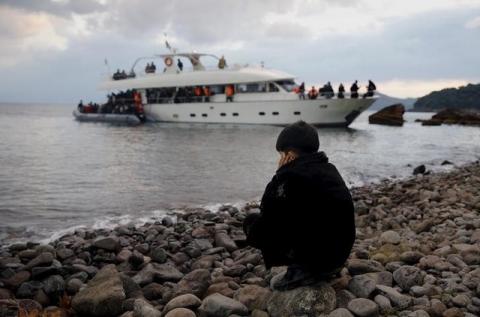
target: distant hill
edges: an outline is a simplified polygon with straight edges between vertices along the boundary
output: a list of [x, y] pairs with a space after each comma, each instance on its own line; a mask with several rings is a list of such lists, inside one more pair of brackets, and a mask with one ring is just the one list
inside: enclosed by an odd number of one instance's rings
[[480, 84], [469, 84], [466, 86], [462, 86], [458, 88], [449, 88], [438, 91], [435, 91], [425, 96], [420, 98], [414, 103], [414, 111], [436, 111], [448, 108], [453, 109], [471, 109], [480, 110]]
[[413, 109], [413, 106], [417, 99], [415, 98], [401, 98], [391, 97], [387, 95], [378, 92], [375, 94], [379, 97], [373, 104], [369, 109], [370, 110], [379, 110], [391, 105], [398, 104], [402, 104], [405, 106], [405, 110], [409, 111]]

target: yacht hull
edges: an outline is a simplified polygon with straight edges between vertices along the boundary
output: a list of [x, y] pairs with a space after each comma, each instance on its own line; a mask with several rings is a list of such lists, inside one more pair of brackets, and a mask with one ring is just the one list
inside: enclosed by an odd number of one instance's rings
[[293, 100], [251, 101], [217, 102], [153, 104], [146, 104], [144, 107], [147, 120], [162, 122], [214, 123], [253, 124], [282, 125], [287, 125], [299, 120], [303, 120], [313, 125], [327, 127], [341, 126], [346, 127], [359, 115], [369, 107], [377, 99], [373, 98], [361, 99], [338, 99]]

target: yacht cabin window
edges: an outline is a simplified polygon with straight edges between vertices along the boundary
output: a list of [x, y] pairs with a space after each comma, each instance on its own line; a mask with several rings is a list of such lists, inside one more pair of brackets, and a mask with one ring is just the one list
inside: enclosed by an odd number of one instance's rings
[[294, 80], [283, 80], [279, 81], [276, 81], [276, 84], [280, 85], [282, 88], [288, 92], [291, 92], [295, 86], [297, 86]]
[[257, 83], [237, 84], [236, 87], [236, 92], [239, 93], [249, 93], [266, 92], [266, 83], [264, 82], [260, 82], [262, 83]]

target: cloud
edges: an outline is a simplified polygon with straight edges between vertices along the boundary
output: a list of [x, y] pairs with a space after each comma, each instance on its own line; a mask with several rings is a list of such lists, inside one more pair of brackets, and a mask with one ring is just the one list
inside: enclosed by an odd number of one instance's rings
[[13, 66], [20, 62], [25, 58], [34, 58], [35, 54], [45, 52], [66, 50], [68, 39], [56, 30], [67, 22], [62, 20], [42, 13], [38, 14], [29, 13], [3, 6], [0, 6], [0, 48], [0, 67]]
[[[32, 98], [79, 99], [86, 96], [102, 97], [103, 93], [95, 90], [99, 74], [105, 71], [103, 61], [106, 56], [112, 68], [128, 68], [137, 57], [164, 52], [165, 31], [171, 45], [183, 50], [207, 51], [218, 55], [225, 54], [229, 63], [258, 63], [265, 60], [265, 66], [281, 69], [297, 75], [307, 83], [323, 83], [327, 81], [349, 83], [356, 79], [363, 81], [371, 78], [381, 85], [385, 82], [389, 90], [411, 96], [422, 92], [433, 82], [448, 84], [448, 80], [460, 81], [478, 80], [479, 61], [476, 53], [480, 50], [477, 27], [479, 2], [475, 0], [410, 0], [385, 2], [380, 0], [288, 0], [245, 1], [187, 0], [169, 1], [147, 0], [88, 0], [84, 1], [62, 0], [48, 1], [0, 0], [0, 69], [4, 75], [0, 80], [0, 100], [25, 97], [20, 91], [26, 85], [39, 87]], [[409, 83], [416, 83], [424, 89], [409, 87]], [[41, 83], [46, 76], [50, 82]]]
[[465, 25], [466, 28], [469, 29], [473, 29], [480, 28], [480, 16], [478, 16], [468, 21], [467, 22]]

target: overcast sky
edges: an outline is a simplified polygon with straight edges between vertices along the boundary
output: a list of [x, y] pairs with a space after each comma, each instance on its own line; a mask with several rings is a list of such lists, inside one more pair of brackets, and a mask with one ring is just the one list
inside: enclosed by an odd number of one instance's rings
[[129, 68], [137, 57], [165, 52], [165, 32], [171, 45], [183, 51], [204, 51], [218, 55], [224, 54], [229, 64], [265, 62], [265, 66], [280, 69], [296, 75], [299, 81], [304, 81], [309, 85], [330, 81], [336, 85], [340, 82], [347, 84], [356, 79], [363, 83], [372, 78], [381, 92], [398, 97], [417, 97], [436, 89], [459, 86], [469, 82], [480, 83], [480, 0], [274, 0], [174, 0], [0, 0], [0, 101], [75, 103], [80, 99], [102, 102], [105, 94], [95, 88], [107, 70], [104, 61], [106, 57], [111, 69]]

